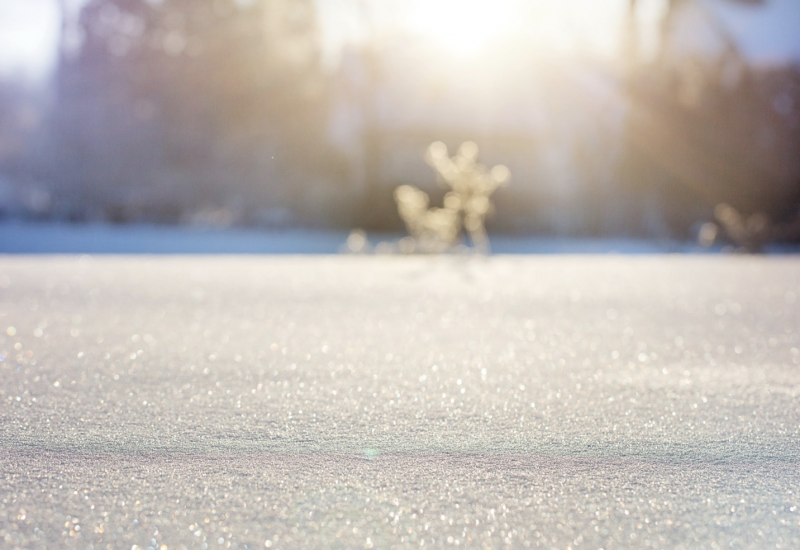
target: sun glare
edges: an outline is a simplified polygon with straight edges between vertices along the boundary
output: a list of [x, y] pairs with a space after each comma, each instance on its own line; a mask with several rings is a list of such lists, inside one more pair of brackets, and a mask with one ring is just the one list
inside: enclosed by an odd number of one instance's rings
[[462, 55], [471, 55], [482, 49], [490, 42], [517, 30], [516, 4], [508, 1], [472, 0], [429, 0], [417, 4], [408, 12], [406, 25], [411, 31], [436, 41], [453, 54]]

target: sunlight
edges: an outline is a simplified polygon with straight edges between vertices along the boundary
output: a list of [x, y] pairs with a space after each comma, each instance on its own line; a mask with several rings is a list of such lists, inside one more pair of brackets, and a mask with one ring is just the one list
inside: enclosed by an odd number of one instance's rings
[[460, 55], [472, 55], [482, 49], [490, 42], [518, 30], [519, 3], [510, 1], [468, 0], [431, 0], [427, 2], [415, 3], [406, 16], [406, 26], [412, 32], [436, 41], [453, 54]]
[[[371, 3], [376, 9], [392, 5], [391, 15], [386, 22], [388, 28], [400, 29], [439, 45], [449, 54], [461, 57], [472, 57], [493, 44], [504, 42], [516, 44], [540, 53], [560, 55], [587, 54], [599, 57], [612, 58], [618, 54], [629, 0], [564, 0], [557, 2], [546, 0], [405, 0], [393, 2]], [[658, 4], [662, 0], [642, 0], [642, 6], [649, 14], [652, 3]]]

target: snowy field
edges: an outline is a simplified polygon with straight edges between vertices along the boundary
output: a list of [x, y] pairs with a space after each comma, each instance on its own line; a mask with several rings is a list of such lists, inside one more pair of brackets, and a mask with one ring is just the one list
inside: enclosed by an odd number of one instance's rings
[[707, 255], [426, 257], [368, 256], [42, 256], [0, 256], [0, 546], [7, 548], [546, 548], [800, 548], [800, 258]]

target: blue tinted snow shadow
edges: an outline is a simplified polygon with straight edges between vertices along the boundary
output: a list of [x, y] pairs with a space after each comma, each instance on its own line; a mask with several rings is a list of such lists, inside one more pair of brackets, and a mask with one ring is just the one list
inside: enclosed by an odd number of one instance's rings
[[333, 254], [338, 253], [346, 241], [348, 232], [304, 230], [269, 231], [249, 229], [201, 229], [192, 227], [132, 225], [120, 226], [97, 224], [0, 224], [0, 253], [5, 254]]
[[[2, 223], [0, 227], [0, 254], [301, 254], [308, 255], [341, 253], [346, 249], [347, 231], [300, 229], [272, 230], [237, 228], [213, 229], [179, 226], [33, 223]], [[533, 237], [496, 235], [491, 237], [492, 254], [619, 254], [716, 253], [722, 248], [703, 249], [691, 242], [638, 239]], [[397, 234], [369, 234], [369, 242], [373, 248], [382, 241], [395, 244], [403, 235]], [[775, 254], [792, 254], [800, 252], [800, 246], [771, 246], [767, 252]]]
[[680, 252], [685, 253], [699, 251], [698, 247], [692, 243], [687, 243], [675, 241], [660, 241], [641, 239], [609, 238], [590, 238], [524, 237], [497, 236], [490, 239], [492, 254], [659, 254]]

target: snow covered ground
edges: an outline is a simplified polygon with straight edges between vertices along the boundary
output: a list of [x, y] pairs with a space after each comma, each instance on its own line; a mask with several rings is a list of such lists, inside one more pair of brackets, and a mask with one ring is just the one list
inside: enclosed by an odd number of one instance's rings
[[0, 256], [0, 536], [5, 548], [389, 548], [393, 547], [634, 548], [800, 548], [800, 260], [792, 257], [670, 256], [357, 257], [353, 256], [60, 256]]

